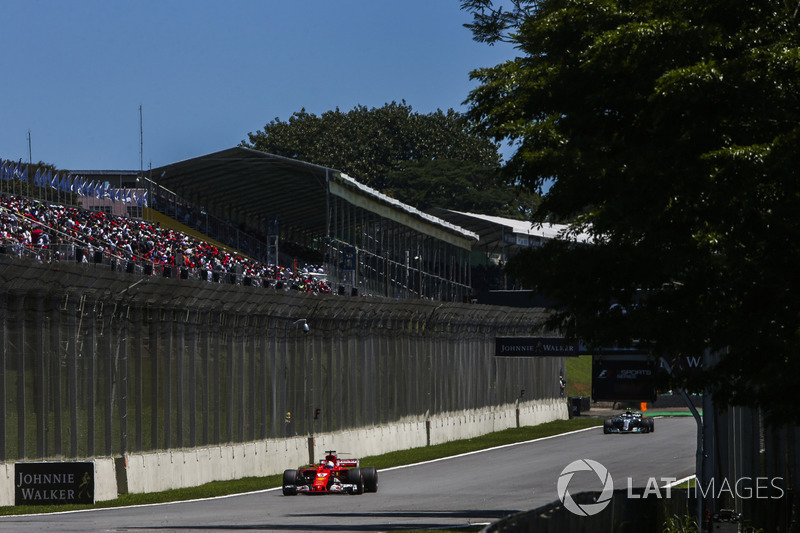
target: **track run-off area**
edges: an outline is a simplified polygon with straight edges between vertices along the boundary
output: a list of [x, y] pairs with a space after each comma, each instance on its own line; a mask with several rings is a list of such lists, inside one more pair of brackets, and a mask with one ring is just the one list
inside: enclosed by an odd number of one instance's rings
[[[653, 477], [663, 486], [667, 479], [682, 479], [694, 473], [696, 438], [696, 423], [691, 417], [656, 418], [654, 434], [603, 434], [602, 426], [423, 463], [380, 470], [378, 492], [359, 495], [283, 496], [280, 488], [210, 499], [121, 508], [112, 508], [49, 514], [0, 517], [0, 530], [22, 532], [60, 531], [65, 532], [106, 531], [111, 532], [224, 531], [385, 531], [442, 528], [489, 523], [510, 514], [531, 509], [558, 500], [557, 483], [562, 472], [573, 460], [590, 459], [604, 465], [613, 480], [615, 488], [645, 487]], [[603, 486], [594, 473], [580, 472], [569, 483], [570, 493], [601, 490]]]

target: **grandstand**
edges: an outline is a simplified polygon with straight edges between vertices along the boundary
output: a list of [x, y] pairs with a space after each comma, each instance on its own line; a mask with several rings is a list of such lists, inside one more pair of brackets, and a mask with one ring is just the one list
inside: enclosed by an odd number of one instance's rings
[[[361, 184], [339, 171], [244, 148], [233, 148], [146, 171], [72, 171], [61, 174], [8, 161], [2, 163], [2, 180], [13, 197], [59, 206], [79, 206], [90, 212], [105, 214], [107, 220], [93, 214], [93, 223], [135, 228], [135, 240], [125, 235], [118, 244], [107, 239], [99, 247], [90, 234], [74, 241], [62, 256], [79, 260], [86, 257], [130, 272], [262, 286], [307, 286], [309, 282], [340, 294], [464, 301], [471, 295], [469, 254], [477, 235], [403, 204]], [[158, 253], [138, 253], [145, 247], [139, 240], [155, 235], [156, 230], [169, 240]], [[196, 257], [199, 249], [213, 248], [215, 257]], [[60, 244], [67, 244], [68, 236], [62, 235]], [[137, 221], [130, 225], [120, 217]]]
[[[567, 225], [534, 225], [526, 221], [438, 208], [421, 212], [361, 184], [339, 171], [242, 147], [236, 147], [145, 171], [77, 170], [54, 175], [49, 170], [10, 161], [0, 162], [0, 189], [24, 198], [51, 204], [81, 207], [87, 211], [148, 222], [150, 227], [180, 233], [189, 240], [178, 250], [166, 242], [164, 253], [156, 258], [105, 246], [101, 257], [85, 239], [79, 243], [85, 256], [133, 272], [270, 287], [282, 279], [261, 278], [267, 269], [295, 275], [313, 273], [328, 289], [340, 294], [457, 301], [475, 300], [475, 295], [490, 291], [523, 289], [502, 271], [506, 262], [523, 248], [539, 246], [547, 239], [565, 237]], [[203, 247], [212, 247], [221, 254], [222, 265], [191, 256]], [[588, 240], [586, 234], [572, 237], [579, 242]], [[298, 283], [287, 281], [281, 285], [294, 286]]]
[[[244, 252], [277, 257], [277, 250], [292, 245], [323, 264], [329, 281], [339, 294], [381, 296], [393, 298], [422, 298], [445, 301], [465, 301], [471, 293], [470, 251], [478, 239], [476, 234], [401, 203], [359, 183], [340, 171], [241, 147], [237, 147], [153, 169], [146, 178], [153, 187], [171, 191], [154, 197], [166, 199], [166, 213], [172, 216], [201, 219], [200, 213], [210, 213], [231, 222], [240, 241], [245, 234], [249, 240], [247, 248], [240, 243], [236, 248]], [[281, 267], [287, 260], [281, 255]]]
[[[473, 251], [470, 261], [473, 268], [472, 281], [473, 292], [478, 293], [478, 302], [487, 303], [485, 292], [494, 291], [511, 291], [524, 289], [514, 280], [509, 278], [503, 270], [503, 266], [523, 249], [533, 247], [541, 247], [548, 239], [567, 239], [577, 242], [587, 242], [590, 238], [588, 234], [582, 233], [575, 235], [571, 233], [569, 225], [557, 224], [538, 224], [527, 221], [474, 213], [468, 213], [442, 208], [431, 208], [425, 211], [431, 215], [472, 232], [479, 236], [473, 247]], [[504, 305], [515, 305], [510, 300], [504, 299]]]

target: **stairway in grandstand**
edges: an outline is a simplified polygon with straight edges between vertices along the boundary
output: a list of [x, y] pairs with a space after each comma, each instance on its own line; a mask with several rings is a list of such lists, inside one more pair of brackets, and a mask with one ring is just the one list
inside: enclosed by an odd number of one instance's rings
[[163, 213], [152, 208], [143, 208], [143, 218], [150, 221], [157, 222], [161, 227], [173, 230], [190, 236], [213, 245], [220, 249], [231, 253], [235, 253], [240, 256], [250, 258], [242, 252], [220, 242], [215, 240], [199, 231], [186, 225]]

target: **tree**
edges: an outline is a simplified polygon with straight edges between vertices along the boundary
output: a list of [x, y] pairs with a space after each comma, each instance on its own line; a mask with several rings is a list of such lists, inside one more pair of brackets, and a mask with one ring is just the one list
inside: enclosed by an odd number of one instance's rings
[[[709, 386], [719, 402], [760, 407], [769, 415], [786, 415], [785, 406], [798, 406], [794, 380], [800, 373], [800, 277], [796, 273], [800, 258], [800, 179], [800, 151], [800, 55], [796, 6], [768, 0], [733, 1], [515, 0], [507, 11], [496, 7], [491, 0], [462, 1], [462, 7], [475, 15], [470, 26], [477, 41], [513, 41], [521, 56], [507, 62], [471, 73], [480, 84], [470, 95], [468, 117], [494, 141], [512, 140], [518, 148], [505, 168], [536, 192], [550, 179], [553, 183], [533, 216], [538, 220], [571, 220], [571, 232], [585, 231], [594, 238], [589, 246], [560, 241], [522, 254], [509, 264], [510, 272], [559, 304], [551, 324], [596, 346], [629, 345], [638, 338], [657, 355], [720, 353], [720, 362], [692, 386]], [[800, 422], [800, 409], [789, 410]]]
[[529, 218], [533, 207], [538, 201], [538, 196], [501, 182], [496, 168], [469, 161], [449, 159], [435, 159], [433, 160], [399, 162], [396, 167], [387, 174], [385, 180], [386, 186], [385, 193], [405, 203], [423, 210], [433, 207], [519, 219]]
[[[433, 205], [452, 208], [483, 207], [472, 198], [477, 190], [497, 197], [507, 196], [509, 206], [493, 201], [491, 214], [512, 213], [531, 206], [519, 208], [520, 196], [508, 193], [509, 185], [500, 181], [496, 173], [500, 160], [497, 146], [485, 137], [471, 132], [465, 116], [450, 109], [423, 115], [416, 113], [404, 102], [393, 102], [381, 108], [357, 107], [345, 113], [338, 110], [326, 112], [319, 116], [302, 111], [293, 114], [286, 123], [276, 118], [265, 126], [263, 131], [249, 134], [249, 143], [241, 142], [244, 146], [274, 154], [298, 159], [343, 171], [358, 181], [421, 209]], [[436, 193], [443, 193], [442, 202], [437, 202]], [[460, 185], [454, 186], [452, 180], [457, 180]], [[462, 194], [468, 197], [461, 201]]]

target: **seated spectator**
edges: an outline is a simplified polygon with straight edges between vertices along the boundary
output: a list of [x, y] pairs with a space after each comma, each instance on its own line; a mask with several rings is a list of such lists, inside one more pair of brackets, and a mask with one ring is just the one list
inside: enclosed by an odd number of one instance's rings
[[88, 256], [93, 250], [128, 261], [147, 262], [171, 267], [182, 266], [207, 272], [212, 270], [220, 274], [235, 273], [256, 280], [254, 285], [273, 286], [275, 281], [282, 280], [284, 287], [309, 293], [331, 293], [322, 267], [310, 265], [298, 266], [297, 271], [252, 260], [237, 253], [221, 250], [212, 244], [172, 230], [161, 228], [146, 221], [108, 215], [103, 212], [87, 211], [4, 194], [0, 196], [0, 242], [11, 245], [21, 253], [26, 248], [49, 251], [53, 246], [60, 248], [57, 252], [36, 257], [65, 260], [68, 256], [74, 257], [74, 253], [67, 254], [62, 251], [64, 247], [88, 250], [89, 254], [82, 254], [82, 262], [88, 262]]

